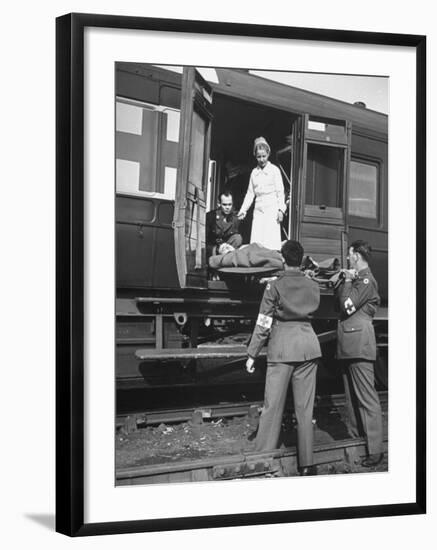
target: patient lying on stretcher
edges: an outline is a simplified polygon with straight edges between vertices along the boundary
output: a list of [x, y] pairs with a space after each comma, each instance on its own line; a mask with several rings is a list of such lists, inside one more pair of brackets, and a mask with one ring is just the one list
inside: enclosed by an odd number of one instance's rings
[[[257, 243], [252, 243], [235, 249], [230, 245], [225, 243], [219, 248], [220, 254], [214, 255], [209, 258], [209, 267], [214, 270], [219, 270], [223, 268], [262, 268], [269, 271], [279, 271], [283, 270], [283, 259], [280, 252], [266, 248]], [[307, 256], [304, 260], [301, 268], [305, 275], [329, 286], [333, 286], [335, 277], [337, 277], [340, 269], [340, 261], [336, 258], [331, 258], [318, 262]]]
[[280, 252], [266, 248], [256, 243], [248, 244], [236, 249], [224, 242], [220, 249], [220, 254], [214, 255], [209, 258], [209, 266], [213, 269], [218, 269], [226, 267], [262, 267], [281, 270], [283, 269], [283, 260]]

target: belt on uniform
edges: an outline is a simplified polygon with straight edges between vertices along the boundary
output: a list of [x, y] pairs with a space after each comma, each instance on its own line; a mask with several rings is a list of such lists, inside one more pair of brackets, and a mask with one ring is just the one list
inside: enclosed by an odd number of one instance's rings
[[310, 320], [307, 318], [302, 318], [300, 319], [286, 320], [276, 319], [273, 321], [273, 325], [285, 325], [283, 326], [292, 325], [297, 325], [295, 324], [304, 325], [309, 325], [311, 326]]

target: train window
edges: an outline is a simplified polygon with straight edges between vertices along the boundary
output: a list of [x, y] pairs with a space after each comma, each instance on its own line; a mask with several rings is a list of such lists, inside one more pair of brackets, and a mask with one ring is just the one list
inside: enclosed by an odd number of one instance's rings
[[125, 193], [136, 192], [139, 190], [139, 183], [140, 163], [138, 162], [116, 158], [116, 186], [117, 192]]
[[173, 109], [168, 109], [168, 108], [163, 111], [166, 116], [166, 137], [167, 141], [178, 142], [179, 136], [180, 112]]
[[116, 103], [116, 193], [144, 196], [152, 196], [171, 200], [175, 199], [177, 156], [177, 150], [179, 135], [180, 111], [167, 106], [155, 105], [118, 97]]
[[143, 108], [139, 106], [120, 102], [117, 102], [116, 107], [116, 131], [121, 132], [139, 135], [142, 135], [142, 122]]
[[344, 151], [340, 148], [308, 143], [307, 160], [306, 187], [305, 194], [305, 204], [310, 205], [323, 205], [327, 207], [335, 207], [340, 208], [342, 203], [342, 180]]
[[207, 122], [195, 111], [193, 111], [192, 135], [190, 142], [189, 181], [197, 187], [202, 190], [203, 186], [204, 155], [205, 149], [205, 139], [207, 128]]
[[351, 160], [350, 169], [349, 195], [348, 204], [348, 209], [349, 215], [362, 218], [373, 219], [377, 219], [377, 209], [378, 171], [378, 165], [368, 162], [359, 161], [355, 160]]

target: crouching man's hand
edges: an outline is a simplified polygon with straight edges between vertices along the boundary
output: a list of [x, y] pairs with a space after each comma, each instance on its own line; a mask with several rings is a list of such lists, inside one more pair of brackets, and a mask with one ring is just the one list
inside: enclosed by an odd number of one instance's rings
[[218, 248], [218, 254], [226, 254], [235, 250], [235, 248], [231, 245], [228, 243], [222, 243]]
[[255, 371], [255, 367], [254, 364], [255, 360], [251, 357], [248, 357], [246, 361], [246, 371], [251, 374]]

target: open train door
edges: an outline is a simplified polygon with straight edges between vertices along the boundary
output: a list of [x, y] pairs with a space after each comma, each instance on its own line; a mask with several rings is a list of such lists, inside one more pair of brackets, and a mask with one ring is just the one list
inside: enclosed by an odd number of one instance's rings
[[173, 227], [174, 225], [176, 261], [180, 287], [203, 288], [207, 287], [207, 277], [205, 231], [206, 205], [209, 154], [210, 150], [212, 89], [195, 68], [184, 66], [182, 80], [181, 117], [179, 136], [178, 167]]
[[294, 173], [298, 181], [298, 188], [295, 195], [295, 213], [298, 223], [295, 234], [302, 244], [306, 255], [312, 256], [314, 260], [321, 261], [337, 257], [341, 262], [342, 266], [346, 266], [347, 248], [347, 237], [346, 212], [349, 169], [351, 150], [351, 122], [327, 119], [306, 114], [295, 125], [300, 144], [295, 149]]
[[302, 183], [304, 155], [304, 130], [305, 116], [298, 116], [292, 125], [290, 151], [291, 157], [290, 184], [290, 188], [288, 210], [289, 214], [288, 219], [288, 232], [289, 238], [300, 240], [300, 191], [302, 187]]

